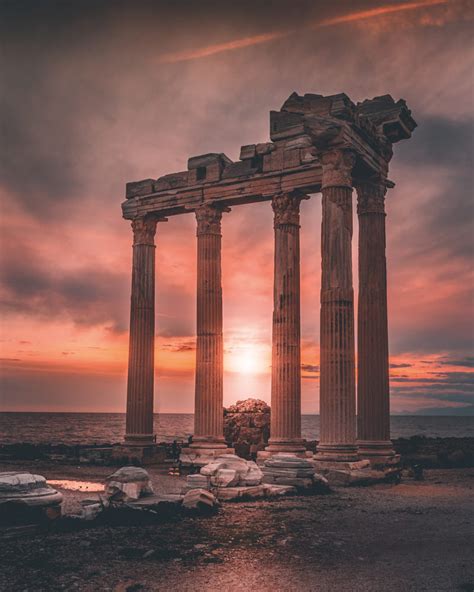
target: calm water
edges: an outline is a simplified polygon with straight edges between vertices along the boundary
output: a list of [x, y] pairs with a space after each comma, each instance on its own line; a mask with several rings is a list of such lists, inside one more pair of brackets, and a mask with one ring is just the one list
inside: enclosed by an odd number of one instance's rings
[[[114, 443], [122, 440], [125, 426], [125, 415], [117, 413], [25, 413], [5, 412], [0, 414], [0, 443], [26, 442], [31, 443], [60, 443], [73, 444]], [[474, 437], [474, 417], [436, 416], [391, 416], [392, 438], [420, 435], [431, 437]], [[154, 417], [154, 425], [158, 441], [171, 441], [175, 439], [186, 439], [193, 432], [193, 414], [161, 414]], [[303, 415], [302, 420], [302, 436], [309, 440], [319, 439], [319, 415]]]

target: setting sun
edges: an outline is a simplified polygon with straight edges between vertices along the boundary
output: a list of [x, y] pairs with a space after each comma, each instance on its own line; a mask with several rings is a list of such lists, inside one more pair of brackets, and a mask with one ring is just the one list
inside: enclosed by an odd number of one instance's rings
[[270, 366], [270, 354], [269, 349], [259, 345], [249, 344], [231, 348], [227, 353], [225, 359], [225, 366], [228, 371], [246, 375], [253, 374], [261, 374], [269, 372]]

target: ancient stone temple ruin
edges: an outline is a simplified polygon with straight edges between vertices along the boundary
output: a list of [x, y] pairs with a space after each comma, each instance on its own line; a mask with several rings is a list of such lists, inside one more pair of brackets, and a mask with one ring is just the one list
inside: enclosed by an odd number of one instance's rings
[[[270, 111], [270, 142], [242, 146], [239, 161], [233, 162], [222, 152], [189, 157], [188, 170], [128, 184], [122, 215], [133, 222], [133, 256], [129, 364], [125, 444], [142, 447], [153, 446], [154, 344], [155, 232], [159, 223], [172, 216], [194, 212], [197, 230], [197, 347], [196, 360], [194, 454], [208, 458], [226, 451], [223, 435], [223, 350], [221, 266], [221, 215], [230, 215], [230, 207], [268, 200], [273, 210], [275, 243], [271, 397], [271, 435], [267, 453], [285, 451], [304, 455], [305, 448], [301, 433], [300, 283], [300, 201], [322, 192], [320, 339], [320, 410], [321, 432], [316, 458], [320, 463], [349, 463], [362, 459], [389, 460], [394, 454], [390, 438], [386, 267], [385, 248], [385, 194], [395, 184], [387, 178], [393, 143], [409, 138], [416, 125], [404, 100], [395, 101], [389, 94], [355, 104], [344, 93], [328, 96], [292, 93], [279, 111]], [[351, 245], [352, 241], [352, 195], [355, 187], [357, 195], [357, 213], [359, 217], [359, 271], [357, 404], [357, 427], [354, 310]]]

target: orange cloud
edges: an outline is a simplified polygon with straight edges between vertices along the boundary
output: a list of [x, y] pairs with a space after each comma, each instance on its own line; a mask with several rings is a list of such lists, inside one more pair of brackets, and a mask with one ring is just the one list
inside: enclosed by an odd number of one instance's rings
[[194, 50], [172, 53], [168, 53], [161, 56], [159, 61], [162, 63], [173, 63], [183, 61], [193, 60], [228, 51], [265, 43], [290, 35], [294, 31], [276, 31], [255, 36], [238, 39], [219, 44], [212, 45]]
[[426, 7], [443, 4], [447, 4], [450, 0], [424, 0], [417, 2], [409, 2], [401, 4], [383, 6], [368, 10], [360, 11], [319, 21], [313, 24], [310, 28], [316, 28], [325, 26], [329, 26], [368, 19], [393, 13], [397, 13], [402, 11], [413, 10]]
[[[284, 30], [282, 31], [275, 31], [254, 36], [237, 39], [222, 43], [211, 45], [193, 50], [167, 53], [162, 55], [159, 59], [159, 63], [175, 63], [179, 62], [199, 59], [224, 52], [262, 44], [286, 37], [296, 32], [295, 30]], [[314, 22], [308, 27], [303, 27], [303, 29], [313, 29], [364, 20], [372, 18], [400, 12], [449, 3], [452, 0], [423, 0], [416, 2], [407, 2], [402, 4], [382, 6], [374, 9], [360, 11], [318, 21]]]

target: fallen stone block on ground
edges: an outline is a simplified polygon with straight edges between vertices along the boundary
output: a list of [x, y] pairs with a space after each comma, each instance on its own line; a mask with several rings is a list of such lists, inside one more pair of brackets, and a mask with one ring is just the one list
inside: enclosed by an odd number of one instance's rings
[[194, 489], [187, 492], [184, 496], [182, 502], [182, 506], [187, 510], [196, 511], [206, 513], [214, 511], [218, 508], [218, 503], [214, 495], [209, 491], [202, 489]]
[[262, 482], [270, 485], [289, 486], [293, 486], [300, 492], [306, 492], [323, 493], [329, 489], [329, 485], [327, 481], [323, 476], [316, 473], [314, 465], [311, 461], [291, 453], [279, 453], [273, 455], [265, 460], [262, 468], [263, 476]]
[[154, 494], [148, 473], [145, 469], [133, 466], [127, 466], [119, 469], [106, 479], [105, 490], [106, 497], [115, 501], [121, 501], [126, 502], [138, 499], [145, 496]]

